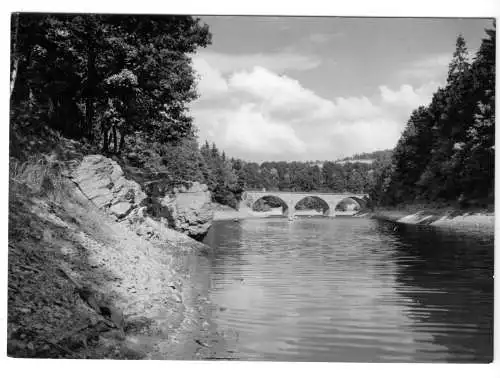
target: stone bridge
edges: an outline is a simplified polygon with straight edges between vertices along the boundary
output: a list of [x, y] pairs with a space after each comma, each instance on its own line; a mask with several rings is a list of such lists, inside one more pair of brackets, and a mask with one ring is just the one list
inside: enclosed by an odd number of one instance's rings
[[366, 200], [369, 195], [362, 193], [329, 193], [307, 192], [294, 192], [272, 191], [247, 191], [243, 193], [242, 200], [242, 205], [244, 205], [251, 209], [258, 200], [264, 197], [275, 197], [281, 200], [287, 206], [283, 206], [283, 214], [287, 216], [293, 216], [296, 210], [296, 205], [303, 199], [308, 197], [319, 198], [329, 207], [323, 214], [329, 216], [335, 216], [335, 209], [342, 200], [349, 198], [355, 200], [363, 209], [366, 205]]

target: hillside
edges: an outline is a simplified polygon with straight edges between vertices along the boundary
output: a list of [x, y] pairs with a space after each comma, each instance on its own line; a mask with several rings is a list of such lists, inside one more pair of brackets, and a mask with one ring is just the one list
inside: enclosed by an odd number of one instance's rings
[[373, 164], [374, 160], [375, 159], [352, 159], [350, 158], [346, 160], [341, 160], [336, 162], [336, 164], [344, 165], [345, 164], [352, 164], [356, 163], [365, 164]]
[[378, 159], [383, 159], [391, 155], [392, 151], [392, 149], [386, 149], [384, 150], [380, 150], [368, 153], [364, 153], [354, 154], [353, 156], [344, 158], [337, 161], [345, 161], [370, 160], [372, 161]]
[[117, 222], [89, 201], [70, 179], [71, 173], [84, 156], [85, 146], [64, 138], [55, 139], [53, 135], [44, 139], [26, 137], [22, 141], [31, 146], [48, 146], [55, 144], [59, 147], [50, 153], [30, 151], [33, 157], [23, 161], [12, 157], [10, 165], [8, 291], [8, 356], [15, 357], [55, 358], [117, 358], [121, 359], [156, 358], [197, 358], [203, 351], [196, 354], [196, 340], [192, 334], [203, 335], [203, 306], [195, 296], [188, 280], [189, 268], [185, 258], [204, 249], [203, 245], [174, 230], [166, 229], [156, 238], [139, 237], [133, 226]]

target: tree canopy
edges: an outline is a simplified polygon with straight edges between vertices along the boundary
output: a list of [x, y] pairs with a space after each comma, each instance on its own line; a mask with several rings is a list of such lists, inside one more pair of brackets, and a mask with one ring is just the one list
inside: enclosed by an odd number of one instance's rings
[[493, 204], [494, 196], [494, 149], [495, 103], [495, 23], [492, 29], [486, 29], [486, 34], [477, 53], [471, 62], [464, 38], [460, 34], [457, 39], [455, 51], [450, 62], [446, 86], [435, 91], [429, 106], [420, 107], [413, 112], [394, 151], [391, 163], [381, 167], [377, 183], [372, 189], [372, 196], [379, 204], [388, 205], [417, 202], [421, 201], [463, 206], [484, 206]]
[[119, 152], [124, 146], [126, 137], [140, 130], [145, 138], [162, 142], [174, 141], [194, 135], [193, 121], [187, 112], [187, 105], [197, 97], [195, 77], [189, 54], [212, 42], [208, 26], [190, 16], [71, 14], [37, 14], [21, 13], [12, 15], [11, 62], [11, 102], [13, 124], [19, 127], [24, 126], [34, 129], [44, 124], [72, 137], [85, 138], [107, 151]]

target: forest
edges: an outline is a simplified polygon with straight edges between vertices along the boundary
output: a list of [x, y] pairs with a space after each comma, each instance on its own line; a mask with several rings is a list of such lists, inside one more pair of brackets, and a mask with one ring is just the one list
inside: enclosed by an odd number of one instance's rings
[[456, 41], [456, 48], [450, 61], [446, 85], [435, 92], [429, 105], [420, 107], [412, 112], [404, 130], [394, 150], [391, 161], [376, 170], [375, 182], [370, 192], [371, 198], [375, 205], [387, 206], [414, 203], [454, 206], [461, 208], [492, 208], [494, 201], [495, 120], [495, 74], [496, 26], [493, 22], [493, 27], [487, 30], [477, 53], [471, 58], [464, 39], [460, 34]]
[[[192, 68], [191, 54], [211, 43], [212, 36], [207, 25], [197, 18], [188, 16], [65, 14], [23, 14], [13, 14], [11, 25], [11, 69], [10, 92], [11, 103], [10, 156], [22, 159], [23, 143], [19, 135], [43, 133], [49, 130], [80, 141], [97, 153], [102, 153], [123, 163], [139, 182], [161, 181], [166, 189], [196, 181], [207, 184], [215, 201], [236, 208], [245, 189], [260, 189], [290, 191], [323, 191], [369, 193], [373, 205], [386, 206], [423, 201], [429, 203], [451, 203], [461, 206], [492, 205], [494, 193], [495, 53], [495, 27], [488, 29], [477, 54], [471, 59], [464, 39], [460, 35], [450, 63], [446, 86], [437, 90], [430, 104], [414, 110], [395, 149], [359, 154], [341, 161], [305, 162], [264, 162], [260, 164], [226, 156], [215, 144], [199, 143], [195, 124], [189, 113], [189, 103], [198, 97], [196, 72]], [[373, 160], [368, 163], [354, 160]]]

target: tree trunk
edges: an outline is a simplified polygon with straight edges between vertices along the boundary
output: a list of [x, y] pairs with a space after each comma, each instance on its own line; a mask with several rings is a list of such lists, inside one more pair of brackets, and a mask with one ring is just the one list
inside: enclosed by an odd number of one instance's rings
[[14, 60], [11, 74], [10, 91], [10, 98], [12, 98], [16, 82], [17, 74], [18, 70], [19, 58], [15, 56]]
[[112, 126], [113, 138], [113, 144], [114, 144], [113, 148], [114, 148], [113, 150], [116, 155], [118, 146], [117, 140], [117, 136], [116, 125], [114, 125]]
[[87, 97], [86, 100], [86, 104], [85, 108], [86, 108], [85, 129], [84, 133], [88, 138], [90, 143], [94, 142], [93, 141], [93, 133], [92, 131], [93, 127], [94, 109], [93, 98], [91, 97]]
[[15, 22], [15, 26], [12, 38], [13, 42], [11, 54], [13, 56], [14, 60], [12, 64], [11, 70], [10, 93], [10, 97], [11, 99], [15, 88], [18, 70], [19, 62], [19, 56], [17, 50], [17, 43], [19, 28], [19, 13], [17, 13], [12, 15], [12, 22]]
[[94, 102], [97, 77], [95, 63], [96, 58], [95, 43], [95, 31], [93, 25], [93, 20], [89, 20], [87, 26], [87, 77], [86, 100], [85, 98], [86, 106], [85, 133], [91, 143], [93, 142], [93, 129], [94, 107]]
[[107, 152], [109, 147], [109, 128], [107, 127], [106, 126], [103, 130], [103, 152]]
[[93, 140], [93, 129], [94, 107], [94, 93], [96, 84], [95, 65], [95, 52], [93, 46], [89, 46], [87, 70], [88, 77], [87, 78], [86, 110], [86, 117], [85, 132], [91, 144]]
[[35, 103], [35, 97], [33, 93], [33, 91], [31, 87], [29, 87], [28, 94], [28, 106], [30, 111], [33, 110], [33, 107]]
[[120, 135], [119, 152], [122, 152], [124, 147], [125, 141], [125, 136], [126, 136], [124, 132], [122, 131]]

